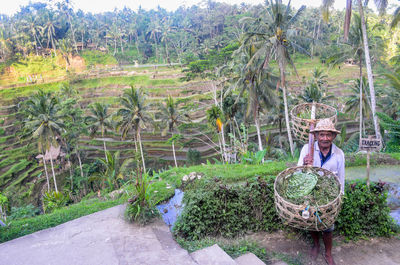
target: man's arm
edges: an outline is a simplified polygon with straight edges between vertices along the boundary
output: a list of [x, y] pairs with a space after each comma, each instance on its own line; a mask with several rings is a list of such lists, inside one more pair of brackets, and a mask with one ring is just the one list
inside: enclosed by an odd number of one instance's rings
[[345, 159], [344, 154], [345, 153], [341, 152], [341, 159], [338, 166], [338, 170], [337, 175], [338, 173], [339, 180], [341, 184], [341, 193], [344, 194], [345, 176]]
[[304, 145], [301, 151], [300, 156], [298, 161], [297, 166], [303, 166], [304, 164], [304, 158], [306, 157], [308, 149], [308, 144]]

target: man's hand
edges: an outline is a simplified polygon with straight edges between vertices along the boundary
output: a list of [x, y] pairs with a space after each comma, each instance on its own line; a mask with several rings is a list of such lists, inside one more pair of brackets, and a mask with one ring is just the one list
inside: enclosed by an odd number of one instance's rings
[[308, 154], [304, 157], [303, 161], [303, 165], [312, 165], [313, 163], [313, 159], [311, 155], [309, 154]]

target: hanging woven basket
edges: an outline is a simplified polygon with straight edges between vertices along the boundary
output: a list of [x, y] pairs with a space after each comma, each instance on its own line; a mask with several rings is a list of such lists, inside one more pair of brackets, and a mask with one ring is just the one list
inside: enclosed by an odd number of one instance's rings
[[[330, 119], [335, 126], [337, 119], [337, 110], [331, 106], [320, 103], [305, 103], [303, 104], [297, 105], [290, 111], [292, 129], [296, 138], [303, 143], [309, 142], [308, 141], [310, 124], [312, 123], [316, 124], [319, 120], [324, 119]], [[311, 119], [311, 112], [313, 104], [315, 104], [315, 119]]]
[[[323, 231], [331, 227], [334, 223], [340, 211], [342, 200], [342, 195], [340, 191], [340, 183], [338, 177], [330, 171], [319, 167], [305, 166], [291, 167], [283, 171], [276, 177], [274, 185], [274, 192], [275, 206], [278, 213], [284, 224], [297, 228], [310, 231]], [[291, 176], [294, 172], [301, 171], [305, 172], [311, 170], [322, 177], [333, 178], [335, 179], [339, 187], [338, 196], [332, 201], [325, 205], [316, 206], [302, 205], [296, 205], [286, 200], [280, 195], [278, 191], [283, 184], [284, 180]]]

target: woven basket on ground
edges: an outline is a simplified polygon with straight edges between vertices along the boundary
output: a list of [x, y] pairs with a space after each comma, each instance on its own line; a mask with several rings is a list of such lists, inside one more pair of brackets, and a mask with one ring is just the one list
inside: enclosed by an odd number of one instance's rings
[[274, 196], [276, 209], [284, 224], [297, 228], [312, 231], [322, 231], [331, 227], [334, 223], [339, 213], [342, 200], [342, 196], [340, 192], [334, 200], [327, 204], [316, 207], [312, 206], [308, 207], [309, 215], [308, 219], [303, 218], [303, 212], [307, 207], [309, 205], [296, 205], [284, 199], [278, 192], [280, 185], [282, 185], [283, 181], [295, 172], [300, 170], [303, 171], [312, 169], [311, 170], [323, 177], [334, 178], [337, 182], [340, 191], [340, 183], [338, 177], [332, 172], [322, 168], [307, 166], [300, 166], [289, 168], [281, 172], [276, 178], [274, 185]]
[[[320, 103], [307, 103], [303, 103], [305, 104], [296, 105], [290, 112], [292, 128], [295, 136], [299, 140], [304, 143], [308, 142], [310, 123], [311, 125], [312, 121], [315, 125], [320, 119], [329, 118], [335, 126], [337, 119], [337, 110], [331, 106]], [[308, 112], [311, 116], [311, 110], [313, 104], [316, 106], [315, 111], [316, 119], [312, 120], [311, 118], [302, 118], [302, 114], [307, 114]]]

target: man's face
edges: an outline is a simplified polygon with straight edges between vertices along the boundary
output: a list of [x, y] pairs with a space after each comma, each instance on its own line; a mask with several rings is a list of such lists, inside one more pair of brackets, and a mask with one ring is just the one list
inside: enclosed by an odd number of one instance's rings
[[335, 139], [336, 135], [335, 133], [328, 131], [321, 131], [316, 134], [316, 138], [321, 148], [329, 148], [331, 145], [333, 140]]

